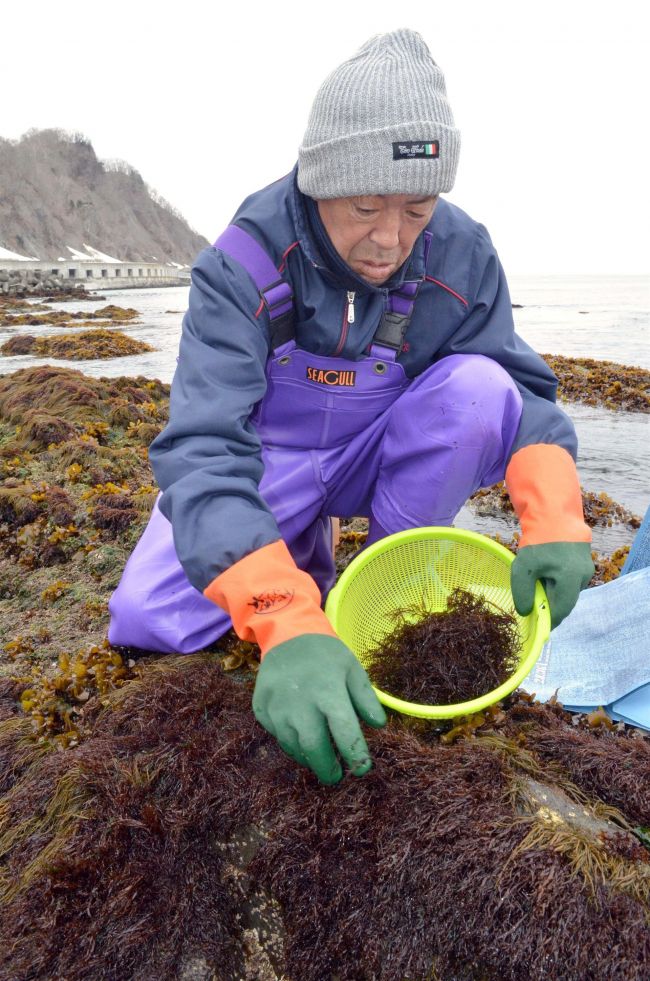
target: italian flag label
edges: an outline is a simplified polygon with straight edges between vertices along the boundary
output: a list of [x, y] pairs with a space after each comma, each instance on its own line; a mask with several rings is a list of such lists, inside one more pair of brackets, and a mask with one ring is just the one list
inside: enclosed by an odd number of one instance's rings
[[394, 160], [418, 159], [420, 158], [435, 159], [439, 158], [440, 150], [439, 145], [439, 141], [402, 141], [392, 143]]

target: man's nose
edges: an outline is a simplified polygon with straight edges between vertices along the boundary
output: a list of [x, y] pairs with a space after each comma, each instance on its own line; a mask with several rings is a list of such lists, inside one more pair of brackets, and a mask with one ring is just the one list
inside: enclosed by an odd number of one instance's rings
[[371, 241], [380, 248], [386, 251], [393, 250], [399, 247], [400, 239], [400, 219], [399, 215], [383, 215], [375, 224], [370, 235]]

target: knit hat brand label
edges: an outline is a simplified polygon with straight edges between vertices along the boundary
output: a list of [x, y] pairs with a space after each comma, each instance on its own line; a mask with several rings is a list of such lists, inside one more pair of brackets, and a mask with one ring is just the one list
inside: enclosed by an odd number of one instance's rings
[[439, 158], [439, 141], [402, 141], [392, 143], [393, 151], [393, 159], [397, 160], [422, 158], [435, 159]]

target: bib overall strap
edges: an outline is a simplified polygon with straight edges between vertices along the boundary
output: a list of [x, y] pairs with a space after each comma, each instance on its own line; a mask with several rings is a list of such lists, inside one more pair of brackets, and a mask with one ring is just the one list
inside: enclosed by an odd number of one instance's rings
[[426, 231], [424, 235], [424, 274], [419, 280], [404, 282], [399, 288], [389, 291], [386, 309], [383, 314], [378, 328], [374, 336], [370, 351], [372, 356], [394, 361], [402, 349], [405, 335], [411, 320], [417, 294], [425, 274], [433, 233]]
[[279, 347], [294, 339], [294, 313], [292, 289], [288, 282], [281, 277], [277, 269], [263, 248], [252, 236], [236, 225], [229, 225], [213, 245], [235, 259], [248, 273], [257, 287], [261, 299], [269, 314], [271, 347], [274, 351]]

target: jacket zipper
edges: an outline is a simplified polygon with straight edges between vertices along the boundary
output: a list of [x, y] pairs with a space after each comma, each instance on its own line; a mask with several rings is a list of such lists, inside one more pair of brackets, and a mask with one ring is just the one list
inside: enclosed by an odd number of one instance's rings
[[346, 303], [344, 307], [344, 312], [341, 333], [337, 347], [332, 357], [338, 356], [344, 348], [347, 338], [349, 326], [355, 322], [355, 313], [354, 309], [355, 295], [355, 291], [347, 291]]
[[355, 320], [354, 304], [355, 298], [355, 292], [347, 291], [347, 301], [348, 305], [347, 312], [347, 320], [348, 324], [353, 324]]

